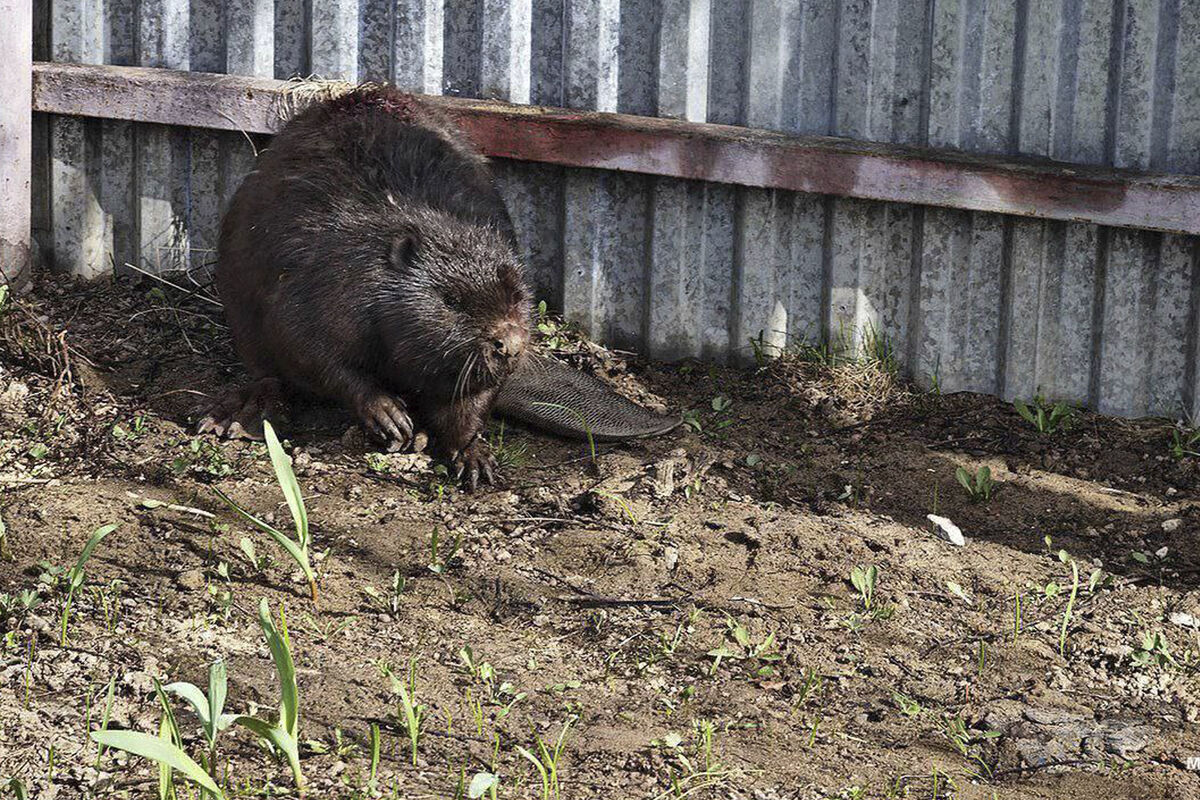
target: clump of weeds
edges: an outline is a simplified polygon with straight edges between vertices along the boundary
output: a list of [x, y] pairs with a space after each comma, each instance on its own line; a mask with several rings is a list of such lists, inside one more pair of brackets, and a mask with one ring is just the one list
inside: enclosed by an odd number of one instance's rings
[[1072, 427], [1075, 421], [1075, 410], [1068, 404], [1061, 402], [1052, 403], [1039, 393], [1029, 405], [1020, 399], [1014, 400], [1013, 405], [1018, 414], [1035, 428], [1039, 434], [1046, 435], [1068, 430]]
[[957, 480], [967, 493], [971, 500], [975, 502], [990, 502], [995, 487], [990, 468], [985, 465], [978, 468], [973, 475], [963, 467], [958, 467], [955, 474]]

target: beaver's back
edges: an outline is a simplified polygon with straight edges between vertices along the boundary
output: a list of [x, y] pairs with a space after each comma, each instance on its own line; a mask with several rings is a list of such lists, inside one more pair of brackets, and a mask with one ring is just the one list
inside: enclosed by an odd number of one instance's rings
[[[218, 247], [217, 285], [238, 350], [253, 372], [272, 372], [272, 350], [278, 350], [278, 332], [269, 328], [274, 316], [287, 313], [287, 334], [349, 347], [366, 340], [371, 321], [362, 308], [373, 278], [385, 271], [396, 229], [410, 208], [428, 208], [467, 223], [496, 229], [515, 246], [512, 224], [483, 159], [463, 144], [454, 128], [434, 110], [389, 87], [372, 87], [312, 105], [291, 120], [260, 155], [256, 167], [239, 188], [223, 220]], [[347, 351], [348, 360], [362, 355]]]

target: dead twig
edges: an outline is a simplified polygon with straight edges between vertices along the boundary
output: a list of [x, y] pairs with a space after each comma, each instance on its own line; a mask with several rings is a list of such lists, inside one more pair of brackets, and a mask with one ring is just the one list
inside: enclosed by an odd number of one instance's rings
[[218, 308], [223, 308], [223, 304], [216, 300], [206, 296], [197, 291], [190, 290], [156, 274], [126, 262], [125, 266], [143, 275], [179, 291], [189, 296], [194, 297]]

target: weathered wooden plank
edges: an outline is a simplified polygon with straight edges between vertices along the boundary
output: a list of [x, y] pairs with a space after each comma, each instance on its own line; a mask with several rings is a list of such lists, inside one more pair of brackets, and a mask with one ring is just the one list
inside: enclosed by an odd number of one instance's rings
[[31, 263], [31, 207], [32, 131], [30, 111], [33, 28], [32, 4], [26, 0], [0, 0], [0, 18], [6, 21], [4, 30], [0, 35], [0, 285], [19, 287], [27, 280]]
[[[980, 156], [949, 150], [878, 144], [830, 137], [797, 136], [729, 126], [598, 112], [580, 112], [442, 97], [426, 99], [447, 111], [487, 154], [513, 159], [807, 192], [1190, 234], [1200, 233], [1200, 177], [1151, 173], [1004, 156]], [[33, 109], [51, 113], [265, 133], [278, 129], [289, 84], [274, 80], [146, 68], [35, 63]]]

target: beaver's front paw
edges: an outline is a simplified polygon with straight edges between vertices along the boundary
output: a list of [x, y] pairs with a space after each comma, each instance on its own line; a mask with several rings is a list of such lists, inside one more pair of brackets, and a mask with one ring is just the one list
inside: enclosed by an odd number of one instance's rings
[[401, 450], [412, 441], [412, 420], [403, 401], [398, 397], [391, 395], [378, 393], [363, 397], [356, 405], [356, 412], [370, 438], [389, 452]]
[[464, 481], [469, 491], [475, 491], [481, 478], [487, 484], [494, 486], [497, 463], [489, 444], [481, 438], [477, 438], [469, 445], [452, 457], [451, 462], [454, 469], [455, 479]]

